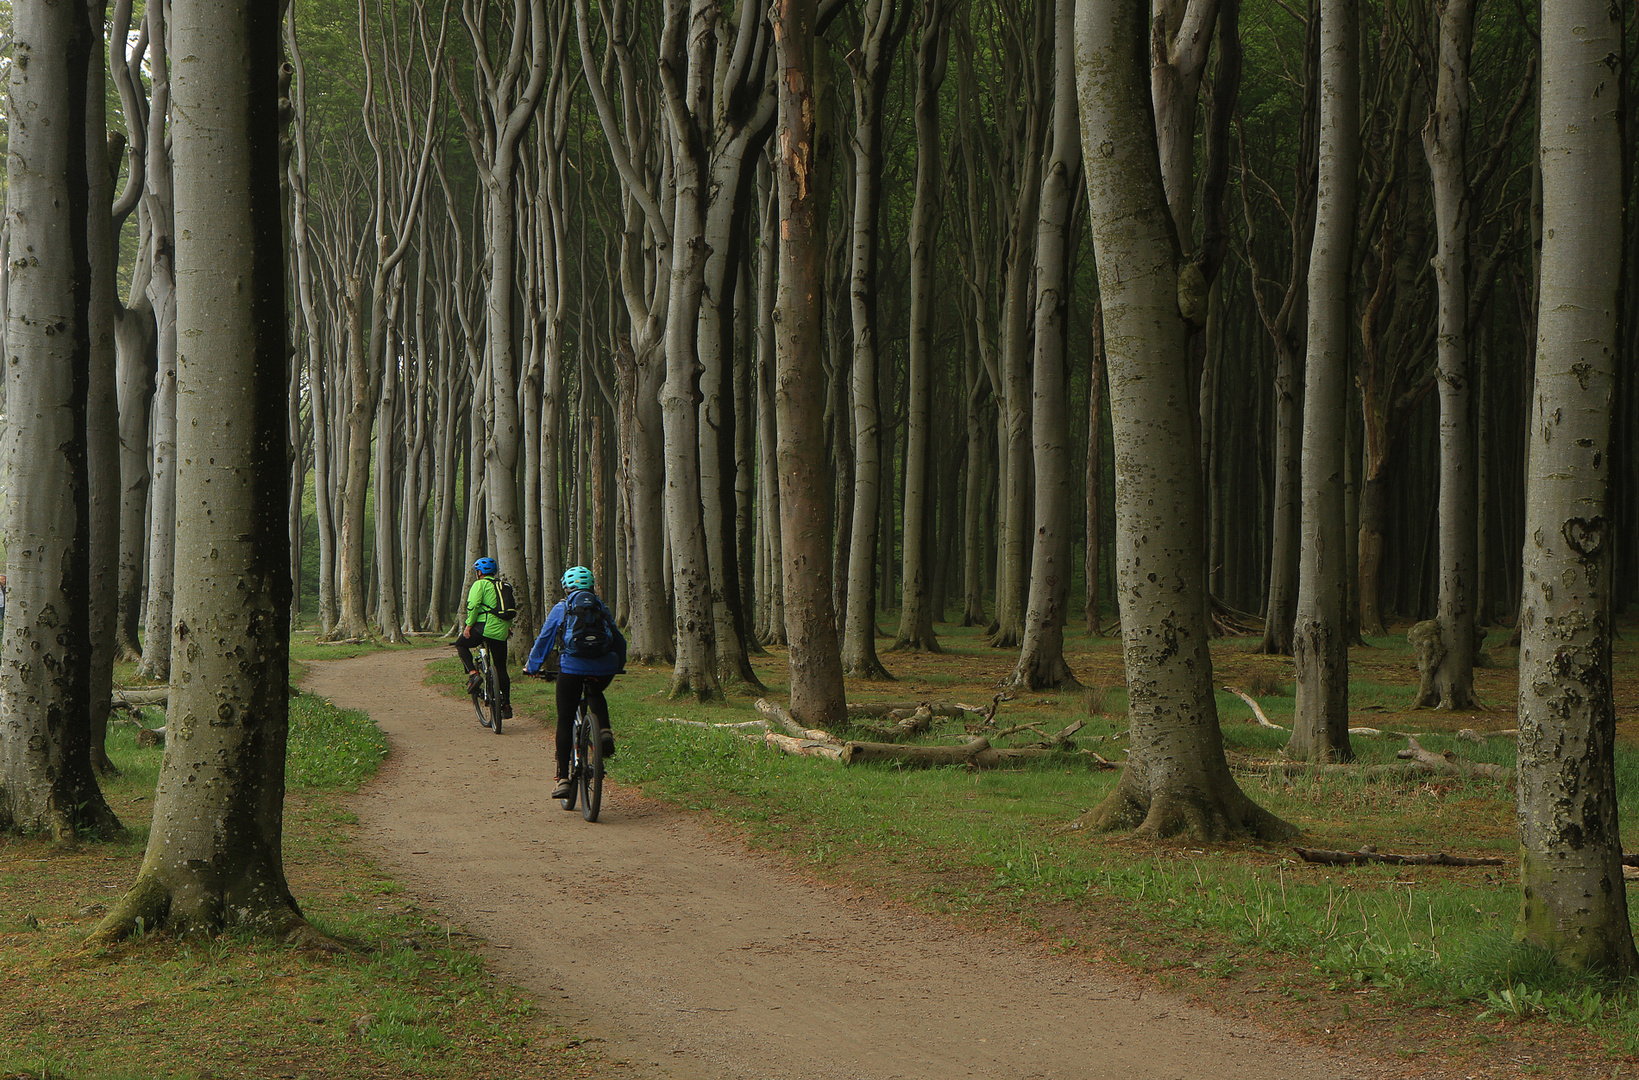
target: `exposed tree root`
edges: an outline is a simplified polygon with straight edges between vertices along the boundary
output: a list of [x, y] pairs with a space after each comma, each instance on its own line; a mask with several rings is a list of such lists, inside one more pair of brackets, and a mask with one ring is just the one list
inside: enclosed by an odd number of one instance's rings
[[300, 947], [328, 952], [345, 952], [348, 946], [316, 930], [307, 921], [286, 890], [280, 889], [252, 890], [249, 895], [228, 896], [206, 887], [199, 872], [184, 872], [175, 884], [167, 884], [157, 872], [143, 871], [128, 892], [108, 912], [86, 940], [87, 949], [110, 946], [135, 936], [161, 930], [177, 937], [214, 936], [228, 929], [241, 929]]
[[1063, 827], [1067, 830], [1114, 831], [1132, 830], [1133, 838], [1157, 840], [1183, 835], [1198, 842], [1219, 842], [1250, 839], [1271, 841], [1290, 839], [1301, 830], [1257, 805], [1236, 788], [1226, 797], [1212, 797], [1193, 789], [1165, 793], [1145, 801], [1138, 793], [1127, 790], [1125, 778], [1100, 804]]

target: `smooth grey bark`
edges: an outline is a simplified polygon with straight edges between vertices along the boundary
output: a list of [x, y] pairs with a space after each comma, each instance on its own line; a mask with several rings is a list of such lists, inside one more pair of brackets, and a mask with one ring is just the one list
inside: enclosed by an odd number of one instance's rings
[[1103, 507], [1104, 444], [1105, 354], [1103, 338], [1103, 319], [1101, 306], [1093, 311], [1088, 382], [1088, 431], [1085, 456], [1084, 525], [1085, 544], [1084, 551], [1084, 632], [1089, 636], [1102, 636], [1101, 589], [1103, 545], [1102, 513]]
[[765, 539], [760, 551], [763, 567], [759, 605], [763, 643], [770, 645], [786, 645], [779, 481], [777, 411], [774, 388], [776, 381], [775, 299], [778, 274], [778, 193], [772, 169], [766, 157], [758, 169], [762, 211], [758, 259], [757, 341], [759, 490], [762, 532]]
[[1151, 30], [1151, 91], [1163, 184], [1180, 245], [1186, 257], [1193, 256], [1195, 246], [1193, 216], [1196, 123], [1199, 89], [1212, 43], [1219, 0], [1154, 0]]
[[78, 828], [112, 833], [121, 827], [97, 786], [89, 743], [91, 700], [90, 488], [87, 473], [87, 404], [93, 347], [90, 324], [92, 259], [87, 214], [109, 215], [106, 186], [94, 207], [89, 203], [87, 69], [100, 63], [86, 3], [20, 5], [14, 12], [8, 84], [9, 130], [5, 221], [9, 232], [5, 343], [9, 495], [4, 520], [9, 591], [6, 630], [0, 649], [0, 830], [49, 833], [59, 845], [72, 845]]
[[1197, 445], [1186, 437], [1195, 396], [1187, 384], [1189, 328], [1178, 306], [1180, 255], [1165, 197], [1153, 127], [1141, 121], [1151, 110], [1146, 58], [1147, 5], [1141, 0], [1078, 0], [1075, 23], [1077, 80], [1093, 240], [1102, 302], [1115, 454], [1117, 567], [1131, 734], [1130, 759], [1115, 790], [1083, 820], [1094, 828], [1137, 827], [1141, 835], [1160, 836], [1183, 832], [1202, 839], [1251, 835], [1269, 838], [1291, 835], [1293, 828], [1255, 804], [1236, 784], [1225, 760], [1214, 697], [1201, 521], [1204, 506]]
[[[150, 481], [149, 427], [157, 364], [157, 346], [153, 310], [146, 296], [151, 265], [151, 231], [146, 212], [138, 212], [137, 254], [132, 267], [126, 303], [115, 305], [115, 336], [120, 484], [117, 646], [121, 659], [139, 660], [147, 534], [147, 509]], [[132, 0], [120, 0], [115, 6], [109, 38], [109, 67], [121, 101], [127, 136], [127, 181], [112, 210], [116, 237], [131, 213], [140, 211], [146, 179], [147, 97], [139, 91], [142, 62], [148, 47], [145, 21], [134, 42], [128, 41]]]
[[825, 381], [821, 351], [821, 251], [816, 244], [822, 200], [816, 183], [815, 76], [816, 0], [779, 0], [773, 12], [778, 94], [777, 169], [780, 213], [779, 280], [776, 314], [776, 374], [774, 392], [777, 411], [782, 563], [791, 684], [790, 712], [804, 726], [823, 728], [843, 720], [845, 713], [845, 693], [831, 597], [830, 520], [831, 488], [825, 457], [824, 418]]
[[1074, 19], [1075, 0], [1056, 0], [1054, 26], [1055, 66], [1052, 150], [1043, 178], [1036, 238], [1035, 325], [1031, 391], [1035, 521], [1024, 632], [1019, 658], [1008, 683], [1031, 690], [1080, 686], [1063, 657], [1063, 642], [1072, 574], [1070, 531], [1072, 496], [1069, 471], [1069, 390], [1066, 331], [1070, 286], [1069, 262], [1070, 220], [1080, 182], [1081, 148], [1076, 102]]
[[167, 739], [148, 846], [135, 883], [91, 936], [103, 944], [142, 926], [210, 934], [231, 925], [287, 938], [308, 929], [285, 881], [281, 849], [288, 688], [289, 574], [286, 516], [286, 365], [283, 218], [280, 196], [280, 14], [277, 5], [247, 5], [231, 12], [212, 0], [173, 0], [175, 53], [195, 61], [178, 67], [174, 85], [179, 328], [184, 346], [179, 361], [179, 504], [186, 509], [178, 530], [178, 564], [211, 571], [181, 575], [176, 602], [175, 673], [168, 702]]
[[1440, 409], [1439, 570], [1437, 617], [1444, 646], [1443, 658], [1432, 675], [1440, 709], [1464, 709], [1472, 706], [1479, 553], [1476, 527], [1479, 477], [1470, 415], [1472, 378], [1468, 341], [1469, 303], [1468, 252], [1471, 205], [1465, 140], [1469, 108], [1469, 57], [1472, 49], [1474, 0], [1440, 0], [1436, 100], [1421, 137], [1431, 173], [1436, 224], [1435, 272], [1438, 292], [1438, 377]]
[[1639, 968], [1629, 922], [1614, 772], [1615, 716], [1612, 694], [1611, 564], [1614, 535], [1610, 513], [1611, 437], [1617, 357], [1622, 200], [1620, 119], [1609, 59], [1621, 54], [1621, 12], [1601, 0], [1560, 0], [1542, 9], [1541, 161], [1543, 221], [1536, 363], [1528, 456], [1525, 568], [1519, 668], [1519, 781], [1516, 795], [1521, 837], [1522, 938], [1553, 953], [1564, 965], [1624, 977]]
[[507, 52], [497, 68], [488, 57], [487, 31], [482, 14], [465, 9], [463, 16], [476, 55], [480, 57], [478, 102], [485, 115], [481, 124], [467, 116], [467, 135], [485, 195], [487, 295], [484, 339], [489, 385], [485, 463], [491, 548], [503, 572], [515, 585], [519, 609], [514, 625], [526, 638], [532, 636], [536, 627], [519, 504], [517, 473], [523, 433], [520, 416], [519, 371], [514, 334], [514, 309], [516, 226], [514, 193], [517, 185], [518, 148], [551, 74], [551, 49], [555, 43], [549, 32], [546, 0], [519, 0], [513, 8]]
[[176, 475], [176, 386], [175, 241], [171, 155], [159, 149], [166, 147], [171, 98], [166, 4], [148, 4], [145, 19], [149, 35], [150, 98], [146, 144], [155, 151], [149, 154], [142, 208], [149, 223], [151, 247], [147, 297], [156, 323], [156, 372], [150, 440], [152, 457], [148, 515], [147, 580], [141, 660], [136, 671], [140, 677], [162, 681], [170, 677], [171, 609], [175, 577]]
[[[756, 206], [753, 169], [772, 128], [775, 98], [767, 77], [772, 49], [765, 13], [746, 4], [726, 12], [706, 3], [694, 19], [710, 19], [711, 33], [696, 35], [689, 50], [690, 62], [713, 66], [709, 91], [702, 87], [697, 106], [709, 110], [694, 120], [705, 150], [704, 260], [697, 337], [699, 365], [699, 469], [719, 683], [725, 686], [739, 682], [755, 693], [764, 689], [749, 660], [746, 595], [739, 580], [742, 556], [738, 526], [740, 485], [751, 482], [738, 461], [740, 436], [753, 422], [736, 391], [735, 377], [745, 360], [735, 347], [736, 295], [748, 272], [743, 244]], [[715, 37], [715, 58], [704, 48]]]
[[939, 119], [939, 92], [946, 74], [949, 45], [949, 24], [953, 9], [948, 0], [923, 0], [916, 40], [916, 95], [913, 114], [916, 128], [916, 176], [909, 232], [909, 316], [901, 607], [900, 623], [891, 650], [942, 652], [934, 628], [934, 607], [928, 563], [931, 534], [930, 511], [932, 488], [929, 465], [933, 391], [934, 246], [942, 214]]
[[629, 46], [635, 17], [627, 0], [615, 0], [600, 10], [617, 81], [618, 98], [610, 94], [592, 37], [587, 0], [574, 0], [583, 75], [621, 183], [623, 221], [618, 269], [619, 286], [629, 322], [630, 340], [613, 348], [620, 399], [620, 477], [626, 574], [629, 585], [627, 632], [630, 662], [674, 662], [666, 535], [663, 424], [658, 396], [665, 375], [663, 334], [669, 309], [671, 228], [670, 162], [653, 140], [659, 124]]
[[[85, 405], [88, 526], [89, 688], [87, 692], [88, 747], [94, 769], [101, 775], [118, 774], [106, 751], [108, 710], [95, 704], [111, 697], [118, 648], [121, 485], [116, 359], [117, 257], [113, 226], [114, 190], [107, 133], [106, 69], [96, 49], [86, 67], [85, 169], [88, 183], [86, 243], [90, 278], [86, 313], [89, 351]], [[90, 26], [101, 29], [107, 14], [106, 0], [88, 0]]]
[[1302, 453], [1302, 511], [1298, 601], [1293, 640], [1296, 681], [1293, 732], [1285, 753], [1295, 761], [1347, 761], [1353, 757], [1348, 730], [1348, 650], [1352, 636], [1347, 611], [1349, 563], [1343, 500], [1348, 397], [1349, 283], [1355, 225], [1355, 193], [1359, 154], [1359, 97], [1357, 0], [1321, 0], [1320, 121], [1316, 224], [1309, 271], [1306, 375]]
[[846, 57], [852, 72], [855, 125], [853, 134], [854, 194], [850, 241], [849, 294], [853, 343], [850, 373], [853, 440], [853, 506], [850, 525], [848, 572], [841, 647], [844, 675], [880, 680], [891, 679], [875, 648], [877, 563], [882, 475], [882, 440], [877, 341], [877, 275], [879, 212], [882, 193], [883, 105], [895, 49], [905, 30], [904, 10], [892, 0], [869, 0], [864, 8], [861, 44]]
[[1298, 583], [1301, 506], [1299, 452], [1302, 414], [1308, 268], [1313, 245], [1315, 156], [1317, 152], [1318, 26], [1305, 33], [1303, 106], [1298, 120], [1297, 160], [1293, 165], [1293, 197], [1284, 214], [1288, 228], [1290, 271], [1284, 291], [1272, 298], [1261, 285], [1270, 277], [1258, 257], [1257, 216], [1251, 202], [1255, 174], [1243, 140], [1240, 150], [1240, 189], [1246, 233], [1243, 248], [1249, 265], [1252, 295], [1263, 329], [1269, 334], [1276, 358], [1273, 383], [1274, 471], [1269, 562], [1264, 604], [1264, 632], [1258, 651], [1270, 655], [1292, 654]]
[[1052, 11], [1044, 2], [1034, 8], [1035, 32], [1024, 37], [1033, 54], [1019, 58], [1024, 110], [1013, 151], [1016, 192], [1006, 225], [1007, 237], [996, 354], [999, 467], [997, 565], [995, 627], [988, 644], [996, 648], [1013, 648], [1022, 645], [1027, 594], [1033, 461], [1030, 333], [1032, 326], [1031, 288], [1035, 272], [1034, 244], [1050, 123], [1051, 35], [1047, 30]]

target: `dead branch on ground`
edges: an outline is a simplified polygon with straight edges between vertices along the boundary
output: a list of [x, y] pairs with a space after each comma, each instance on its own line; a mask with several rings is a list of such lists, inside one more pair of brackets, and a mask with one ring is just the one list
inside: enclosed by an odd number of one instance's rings
[[1370, 845], [1353, 852], [1295, 847], [1294, 851], [1305, 861], [1329, 865], [1362, 865], [1370, 863], [1401, 865], [1481, 866], [1503, 866], [1505, 861], [1502, 857], [1470, 857], [1454, 856], [1441, 852], [1430, 854], [1414, 854], [1408, 855], [1378, 852]]

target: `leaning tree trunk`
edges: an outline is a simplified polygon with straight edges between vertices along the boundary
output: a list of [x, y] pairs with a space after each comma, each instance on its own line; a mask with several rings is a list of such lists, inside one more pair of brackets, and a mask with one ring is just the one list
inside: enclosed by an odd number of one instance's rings
[[135, 884], [93, 933], [92, 941], [107, 942], [143, 926], [209, 934], [231, 926], [288, 937], [307, 928], [285, 880], [281, 848], [288, 691], [289, 569], [285, 521], [286, 366], [283, 220], [280, 194], [278, 5], [245, 5], [233, 18], [206, 0], [173, 0], [175, 49], [192, 60], [175, 79], [178, 261], [187, 271], [179, 282], [178, 320], [185, 347], [179, 363], [180, 503], [190, 509], [177, 533], [180, 565], [211, 569], [182, 576], [176, 602], [176, 669], [167, 709], [167, 741], [147, 850]]
[[1130, 758], [1117, 787], [1086, 819], [1099, 828], [1137, 827], [1143, 835], [1160, 836], [1183, 832], [1202, 839], [1237, 836], [1284, 837], [1294, 830], [1248, 798], [1232, 778], [1224, 755], [1214, 696], [1201, 520], [1204, 503], [1196, 443], [1187, 437], [1194, 397], [1187, 385], [1188, 327], [1178, 308], [1178, 253], [1163, 189], [1154, 130], [1148, 123], [1147, 4], [1141, 0], [1078, 0], [1075, 30], [1079, 96], [1094, 247], [1103, 309], [1117, 481], [1117, 567], [1131, 734]]
[[822, 194], [813, 183], [817, 166], [814, 89], [816, 0], [779, 0], [774, 11], [779, 96], [778, 163], [780, 226], [775, 397], [777, 409], [782, 565], [791, 683], [791, 714], [806, 727], [825, 728], [844, 719], [845, 703], [842, 669], [834, 627], [830, 572], [830, 480], [825, 458], [824, 409], [826, 382], [821, 353], [821, 252], [813, 242], [819, 231]]
[[1470, 419], [1471, 384], [1468, 339], [1468, 238], [1471, 207], [1464, 141], [1468, 110], [1469, 57], [1473, 30], [1473, 0], [1443, 0], [1440, 6], [1438, 81], [1434, 110], [1422, 135], [1432, 177], [1437, 238], [1434, 262], [1438, 292], [1438, 354], [1440, 417], [1439, 548], [1439, 589], [1437, 616], [1444, 648], [1443, 657], [1433, 673], [1433, 685], [1442, 709], [1466, 709], [1473, 705], [1478, 559], [1477, 529], [1478, 479]]
[[[7, 476], [12, 480], [4, 518], [9, 592], [7, 631], [0, 649], [0, 829], [50, 833], [59, 844], [74, 844], [78, 828], [109, 832], [120, 827], [97, 786], [90, 753], [91, 638], [89, 577], [90, 497], [87, 473], [87, 398], [92, 348], [89, 332], [91, 256], [88, 246], [87, 69], [97, 55], [87, 4], [19, 4], [14, 13], [7, 99], [14, 116], [48, 117], [52, 123], [11, 124], [6, 209], [11, 254], [31, 253], [8, 264], [6, 311]], [[94, 209], [107, 217], [105, 198]]]
[[1317, 212], [1310, 275], [1303, 441], [1303, 497], [1298, 602], [1293, 648], [1297, 678], [1293, 731], [1286, 753], [1295, 760], [1346, 761], [1353, 757], [1348, 734], [1348, 649], [1351, 633], [1346, 610], [1349, 567], [1343, 498], [1346, 436], [1349, 278], [1355, 229], [1355, 181], [1359, 158], [1357, 26], [1356, 0], [1323, 0], [1321, 7], [1321, 123]]
[[1080, 686], [1063, 658], [1063, 641], [1072, 573], [1070, 535], [1072, 495], [1069, 472], [1069, 387], [1067, 375], [1066, 326], [1069, 308], [1069, 225], [1079, 179], [1081, 149], [1075, 98], [1074, 45], [1074, 0], [1056, 0], [1053, 148], [1042, 185], [1036, 247], [1036, 299], [1031, 428], [1033, 443], [1035, 484], [1035, 530], [1029, 581], [1029, 598], [1019, 659], [1009, 681], [1015, 686], [1032, 690]]
[[1522, 851], [1522, 936], [1568, 965], [1625, 978], [1639, 967], [1629, 923], [1614, 773], [1615, 733], [1610, 592], [1613, 534], [1609, 516], [1621, 215], [1619, 118], [1609, 92], [1609, 58], [1621, 52], [1621, 13], [1603, 0], [1560, 0], [1543, 6], [1540, 156], [1543, 178], [1543, 225], [1536, 367], [1529, 449], [1525, 567], [1519, 671], [1519, 781], [1517, 795]]

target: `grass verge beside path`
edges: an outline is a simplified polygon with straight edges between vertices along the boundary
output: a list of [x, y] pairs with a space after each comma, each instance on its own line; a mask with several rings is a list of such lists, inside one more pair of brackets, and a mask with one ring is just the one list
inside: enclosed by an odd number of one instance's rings
[[[345, 796], [376, 770], [386, 742], [367, 717], [305, 694], [292, 700], [284, 857], [290, 884], [306, 915], [323, 931], [357, 947], [329, 956], [231, 934], [206, 942], [156, 937], [86, 954], [82, 942], [109, 904], [134, 880], [146, 839], [162, 750], [137, 748], [132, 725], [114, 724], [109, 751], [123, 775], [104, 787], [130, 834], [112, 843], [86, 842], [75, 852], [61, 853], [42, 840], [0, 838], [0, 1076], [76, 1080], [402, 1078], [444, 1079], [607, 1076], [593, 1055], [543, 1021], [530, 999], [500, 983], [486, 970], [475, 939], [407, 899], [398, 885], [360, 856]], [[145, 721], [154, 727], [163, 717], [151, 711]]]
[[[1521, 1065], [1555, 1076], [1622, 1076], [1639, 1056], [1639, 1000], [1632, 989], [1572, 978], [1511, 942], [1520, 897], [1512, 788], [1495, 781], [1436, 776], [1373, 783], [1361, 775], [1241, 773], [1237, 779], [1258, 802], [1303, 828], [1307, 847], [1500, 856], [1500, 867], [1374, 866], [1339, 868], [1304, 863], [1288, 847], [1138, 842], [1063, 829], [1114, 785], [1117, 775], [1063, 760], [1002, 771], [855, 766], [776, 754], [732, 733], [656, 721], [661, 716], [723, 724], [756, 719], [749, 694], [708, 706], [662, 698], [670, 670], [645, 669], [618, 679], [609, 694], [622, 753], [609, 765], [612, 778], [730, 823], [753, 844], [781, 852], [800, 873], [872, 889], [882, 898], [1021, 934], [1052, 950], [1117, 962], [1155, 983], [1287, 1029], [1391, 1059], [1434, 1055], [1461, 1075], [1516, 1074]], [[1512, 767], [1514, 740], [1462, 741], [1454, 732], [1512, 727], [1513, 667], [1481, 669], [1478, 694], [1497, 708], [1457, 714], [1407, 710], [1417, 674], [1402, 640], [1356, 651], [1356, 725], [1421, 734], [1425, 748]], [[1023, 695], [1000, 706], [999, 728], [1033, 721], [1046, 733], [1085, 718], [1080, 744], [1119, 762], [1126, 727], [1118, 640], [1067, 641], [1071, 666], [1093, 690]], [[849, 683], [849, 700], [988, 702], [1011, 661], [962, 631], [946, 627], [947, 657], [885, 655], [897, 683]], [[1290, 724], [1290, 659], [1249, 655], [1241, 642], [1220, 642], [1215, 656], [1221, 683], [1261, 684], [1266, 713]], [[1219, 696], [1226, 744], [1239, 757], [1273, 760], [1287, 735], [1240, 721], [1251, 712], [1228, 693]], [[1639, 823], [1639, 749], [1625, 736], [1617, 765], [1627, 834]], [[526, 714], [551, 722], [551, 686], [515, 678], [514, 701]], [[1363, 763], [1393, 762], [1405, 739], [1359, 737], [1354, 746]], [[775, 701], [786, 694], [783, 652], [756, 663]], [[1618, 654], [1619, 697], [1636, 695], [1633, 647], [1624, 643]], [[962, 731], [954, 720], [926, 742], [950, 741]], [[435, 680], [456, 682], [453, 662]]]

